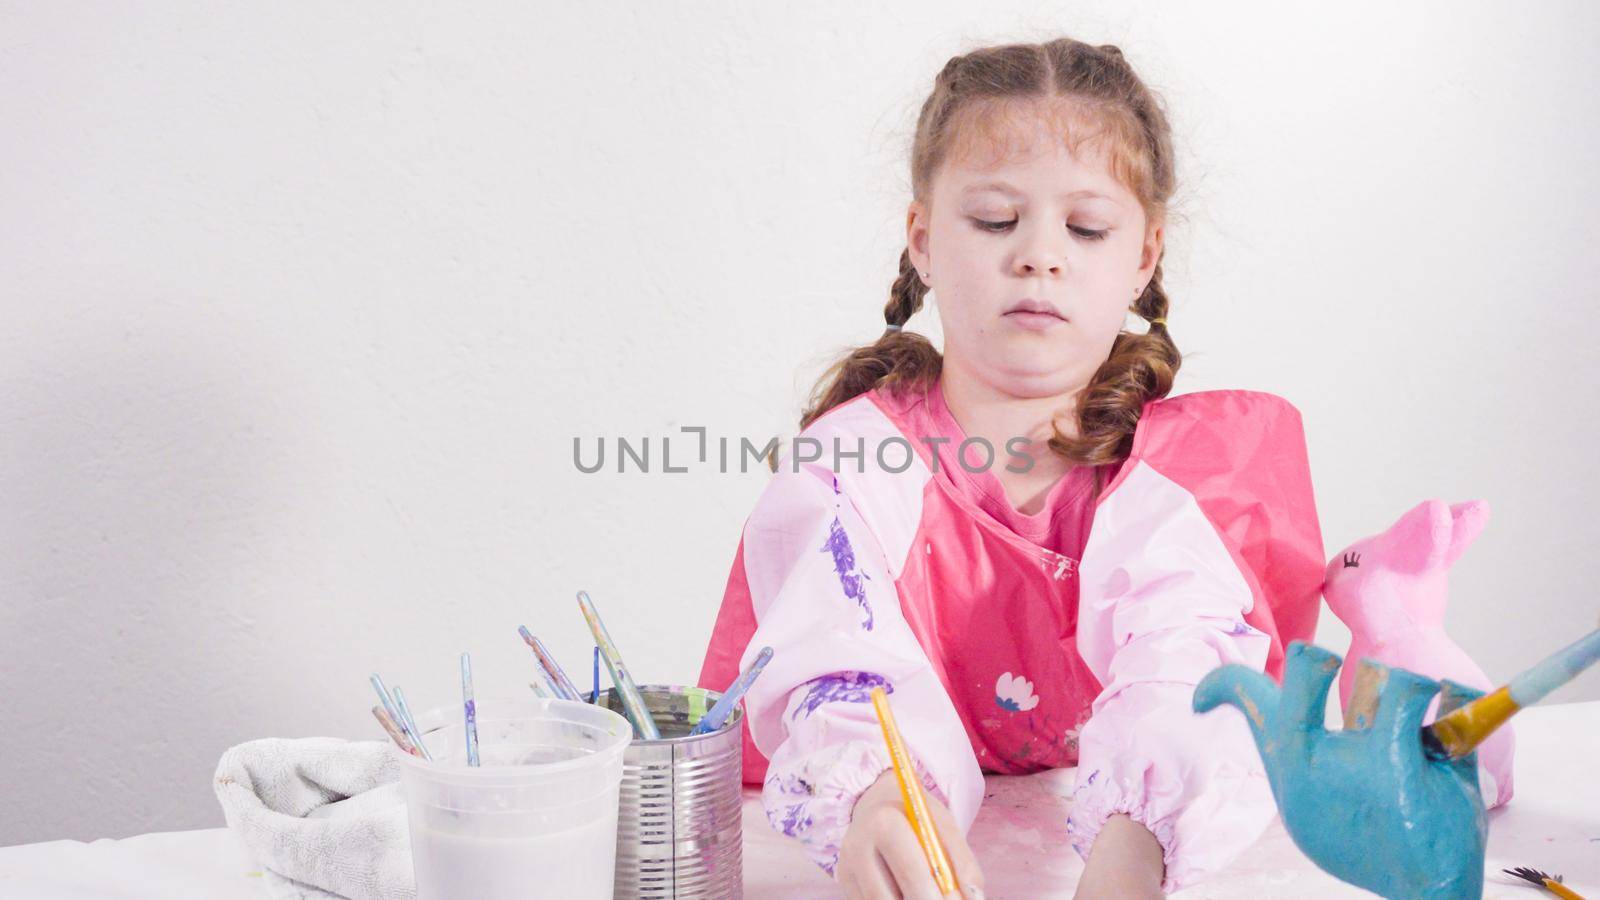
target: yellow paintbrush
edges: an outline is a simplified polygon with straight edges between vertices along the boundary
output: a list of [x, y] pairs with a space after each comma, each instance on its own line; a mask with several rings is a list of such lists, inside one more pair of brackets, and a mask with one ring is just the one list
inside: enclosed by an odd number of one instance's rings
[[927, 806], [923, 789], [897, 727], [883, 686], [872, 688], [871, 695], [872, 703], [881, 726], [901, 789], [907, 816], [929, 863], [936, 884], [942, 895], [954, 894], [958, 889], [953, 867], [939, 838]]
[[1502, 869], [1505, 873], [1543, 887], [1564, 900], [1584, 900], [1583, 897], [1561, 883], [1561, 875], [1552, 877], [1541, 871], [1525, 867], [1519, 867], [1515, 869]]
[[1465, 756], [1519, 710], [1535, 703], [1556, 688], [1571, 680], [1600, 658], [1600, 628], [1596, 630], [1512, 679], [1510, 683], [1453, 711], [1421, 729], [1425, 753], [1431, 758], [1440, 760]]

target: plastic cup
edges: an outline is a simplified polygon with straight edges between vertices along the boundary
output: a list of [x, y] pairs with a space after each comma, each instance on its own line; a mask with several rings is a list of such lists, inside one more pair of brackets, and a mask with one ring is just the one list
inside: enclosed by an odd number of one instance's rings
[[464, 714], [459, 705], [434, 708], [415, 717], [434, 762], [391, 749], [400, 762], [400, 779], [406, 802], [418, 900], [522, 898], [536, 896], [609, 900], [613, 895], [619, 789], [623, 772], [623, 757], [634, 732], [625, 718], [606, 708], [572, 701], [532, 697], [482, 699], [475, 704], [481, 766], [466, 766]]

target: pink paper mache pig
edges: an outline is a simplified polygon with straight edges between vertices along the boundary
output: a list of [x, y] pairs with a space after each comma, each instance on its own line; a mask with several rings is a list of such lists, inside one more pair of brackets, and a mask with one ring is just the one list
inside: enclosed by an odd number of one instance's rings
[[[1448, 570], [1489, 521], [1489, 506], [1484, 500], [1452, 504], [1429, 498], [1405, 513], [1388, 530], [1355, 542], [1328, 562], [1322, 593], [1332, 612], [1350, 628], [1353, 638], [1339, 678], [1340, 708], [1348, 708], [1355, 674], [1362, 658], [1369, 658], [1393, 668], [1405, 669], [1436, 680], [1447, 678], [1487, 692], [1497, 687], [1443, 629], [1448, 595]], [[1504, 805], [1513, 795], [1514, 733], [1508, 722], [1477, 748], [1480, 787], [1486, 809]], [[1436, 696], [1423, 722], [1435, 719], [1438, 700]]]

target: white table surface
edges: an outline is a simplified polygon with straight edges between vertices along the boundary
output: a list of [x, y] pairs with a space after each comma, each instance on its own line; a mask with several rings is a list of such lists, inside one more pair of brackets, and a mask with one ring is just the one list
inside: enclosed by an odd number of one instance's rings
[[[1491, 812], [1485, 897], [1530, 898], [1549, 895], [1499, 873], [1502, 868], [1524, 865], [1563, 875], [1567, 884], [1584, 896], [1600, 900], [1600, 705], [1600, 701], [1537, 707], [1517, 715], [1516, 797], [1504, 808]], [[0, 848], [0, 897], [81, 900], [89, 898], [190, 898], [262, 900], [268, 895], [258, 869], [230, 831], [220, 828], [146, 834], [120, 840], [54, 841]], [[1030, 776], [989, 778], [987, 796], [970, 838], [984, 868], [991, 898], [1070, 898], [1083, 866], [1066, 842], [1065, 826], [1076, 769], [1061, 769]], [[1296, 849], [1277, 821], [1259, 842], [1228, 870], [1174, 898], [1372, 897], [1321, 872]], [[744, 812], [744, 880], [746, 896], [754, 898], [807, 898], [839, 895], [834, 883], [805, 859], [797, 844], [768, 827], [754, 789], [746, 788]]]

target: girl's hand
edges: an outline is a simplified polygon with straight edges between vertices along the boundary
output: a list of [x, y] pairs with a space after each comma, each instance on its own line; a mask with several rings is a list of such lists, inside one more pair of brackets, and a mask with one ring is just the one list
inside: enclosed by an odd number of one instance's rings
[[1096, 837], [1073, 900], [1098, 900], [1102, 898], [1129, 898], [1133, 900], [1159, 900], [1164, 897], [1160, 889], [1164, 874], [1163, 848], [1150, 831], [1123, 813], [1109, 819]]
[[[927, 859], [908, 820], [895, 771], [889, 768], [858, 799], [840, 849], [836, 876], [849, 900], [939, 900], [940, 896]], [[983, 873], [950, 811], [930, 794], [926, 799], [929, 812], [952, 865], [964, 898], [982, 900]]]

